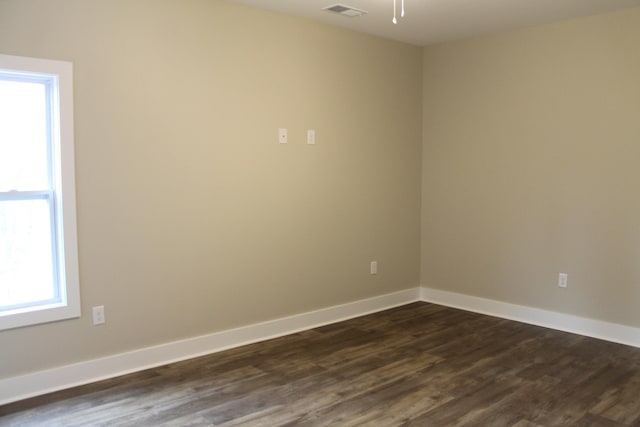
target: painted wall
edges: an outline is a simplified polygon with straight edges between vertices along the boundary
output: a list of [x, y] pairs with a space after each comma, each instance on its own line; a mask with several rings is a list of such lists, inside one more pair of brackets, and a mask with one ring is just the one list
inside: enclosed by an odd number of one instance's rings
[[[424, 57], [422, 233], [421, 278], [423, 286], [640, 327], [640, 194], [638, 190], [640, 175], [640, 8], [628, 11], [580, 19], [425, 48]], [[558, 272], [569, 273], [568, 289], [557, 288]]]
[[[414, 287], [419, 285], [422, 49], [215, 0], [0, 0], [0, 53], [72, 61], [74, 65], [77, 197], [82, 315], [79, 319], [0, 332], [0, 379], [12, 376], [208, 333]], [[106, 305], [107, 325], [93, 328], [89, 314], [93, 305]], [[289, 128], [289, 145], [278, 145], [277, 128]], [[306, 145], [306, 129], [317, 131], [317, 145]], [[379, 275], [369, 276], [369, 261], [379, 261]]]

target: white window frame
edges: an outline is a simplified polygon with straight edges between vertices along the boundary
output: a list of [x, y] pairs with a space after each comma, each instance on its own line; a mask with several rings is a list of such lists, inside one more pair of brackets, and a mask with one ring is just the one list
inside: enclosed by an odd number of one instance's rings
[[47, 82], [50, 118], [49, 143], [53, 191], [39, 192], [30, 191], [0, 193], [0, 200], [7, 200], [12, 197], [22, 200], [26, 198], [43, 198], [52, 200], [52, 233], [55, 238], [53, 247], [54, 269], [59, 283], [59, 294], [54, 302], [5, 310], [0, 310], [0, 330], [3, 330], [67, 319], [81, 317], [77, 239], [74, 155], [73, 90], [73, 66], [69, 62], [5, 55], [0, 54], [0, 74], [14, 78], [34, 79]]

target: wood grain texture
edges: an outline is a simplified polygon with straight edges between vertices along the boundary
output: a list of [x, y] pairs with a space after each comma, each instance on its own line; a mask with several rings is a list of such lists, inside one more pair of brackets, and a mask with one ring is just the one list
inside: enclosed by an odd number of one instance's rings
[[543, 426], [640, 426], [640, 349], [426, 303], [414, 303], [402, 307], [279, 338], [35, 398], [0, 407], [0, 426], [294, 426], [496, 426], [538, 427]]

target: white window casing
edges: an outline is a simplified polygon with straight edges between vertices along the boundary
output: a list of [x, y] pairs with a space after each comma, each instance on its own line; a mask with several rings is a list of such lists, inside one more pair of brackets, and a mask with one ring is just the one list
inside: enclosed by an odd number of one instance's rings
[[[70, 62], [4, 55], [0, 54], [0, 81], [36, 83], [43, 84], [45, 89], [46, 133], [48, 188], [3, 188], [2, 175], [0, 170], [0, 202], [8, 206], [13, 202], [41, 200], [47, 202], [50, 224], [48, 228], [51, 245], [51, 258], [53, 281], [52, 297], [36, 301], [22, 301], [18, 304], [12, 304], [8, 296], [11, 290], [9, 285], [0, 283], [0, 330], [8, 329], [79, 317], [81, 313], [80, 302], [76, 215], [73, 118], [73, 70]], [[8, 268], [10, 259], [0, 259], [0, 267]], [[12, 141], [0, 141], [0, 156], [3, 152], [1, 144], [10, 145]], [[38, 285], [26, 279], [20, 286]], [[29, 264], [29, 268], [37, 269], [43, 266]], [[8, 275], [3, 276], [0, 268], [0, 280]], [[0, 229], [0, 239], [4, 235]]]

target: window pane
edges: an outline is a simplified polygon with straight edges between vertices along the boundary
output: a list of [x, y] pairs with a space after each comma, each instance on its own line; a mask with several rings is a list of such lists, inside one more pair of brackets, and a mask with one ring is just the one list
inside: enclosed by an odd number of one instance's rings
[[19, 190], [40, 190], [48, 188], [47, 116], [46, 87], [44, 83], [22, 82], [4, 80], [0, 74], [0, 191]]
[[53, 280], [54, 276], [52, 259], [49, 202], [45, 200], [27, 200], [25, 201], [0, 201], [0, 308], [38, 301], [51, 300], [57, 296]]

